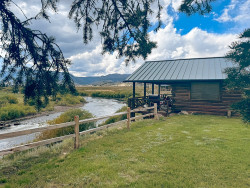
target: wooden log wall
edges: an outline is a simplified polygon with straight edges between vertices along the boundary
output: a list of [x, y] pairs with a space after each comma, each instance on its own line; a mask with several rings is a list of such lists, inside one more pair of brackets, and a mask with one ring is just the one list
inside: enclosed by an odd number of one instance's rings
[[[228, 110], [230, 110], [230, 106], [235, 102], [239, 101], [241, 98], [241, 93], [239, 92], [228, 92], [225, 87], [223, 83], [220, 84], [221, 88], [220, 89], [220, 96], [221, 100], [217, 101], [211, 101], [205, 100], [207, 101], [197, 100], [191, 100], [190, 96], [191, 88], [191, 83], [189, 82], [187, 83], [181, 83], [173, 84], [172, 87], [172, 94], [175, 100], [174, 104], [176, 110], [186, 111], [196, 113], [206, 114], [217, 115], [223, 115], [223, 116], [227, 115]], [[232, 112], [232, 115], [239, 115], [233, 112]]]

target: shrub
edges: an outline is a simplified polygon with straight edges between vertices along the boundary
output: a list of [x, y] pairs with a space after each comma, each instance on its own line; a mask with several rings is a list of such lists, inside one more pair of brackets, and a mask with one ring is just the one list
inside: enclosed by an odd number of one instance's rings
[[56, 104], [63, 106], [70, 106], [82, 103], [85, 103], [86, 102], [84, 98], [80, 96], [76, 96], [68, 94], [67, 95], [59, 96], [57, 98], [59, 102]]
[[18, 100], [17, 97], [11, 94], [3, 96], [0, 98], [0, 107], [6, 106], [8, 104], [18, 104]]
[[[102, 125], [104, 125], [117, 122], [122, 120], [127, 119], [127, 114], [123, 114], [125, 115], [116, 116], [108, 118]], [[127, 106], [125, 106], [123, 107], [117, 111], [115, 112], [117, 113], [121, 112], [125, 112], [127, 110]]]
[[102, 92], [98, 91], [96, 92], [92, 92], [91, 95], [92, 97], [96, 97], [109, 98], [127, 98], [133, 95], [131, 94], [133, 93], [127, 92], [116, 92], [108, 91], [104, 91]]
[[[77, 116], [79, 116], [79, 120], [91, 118], [93, 117], [92, 114], [87, 111], [79, 109], [71, 109], [61, 114], [60, 116], [53, 120], [47, 122], [51, 125], [74, 121], [74, 117]], [[48, 139], [50, 138], [57, 137], [69, 134], [73, 134], [74, 132], [74, 127], [72, 126], [68, 127], [53, 130], [49, 130], [45, 131], [40, 135], [39, 134], [38, 140]], [[94, 127], [96, 125], [92, 122], [90, 123], [80, 124], [79, 131], [80, 129], [80, 132]]]
[[0, 107], [6, 106], [8, 103], [7, 99], [5, 98], [1, 98], [0, 101]]
[[89, 95], [85, 92], [79, 92], [79, 95], [82, 96], [87, 96]]
[[16, 96], [12, 95], [8, 95], [6, 96], [5, 96], [8, 102], [8, 103], [13, 104], [18, 104], [18, 100]]
[[35, 106], [36, 102], [35, 103], [35, 99], [29, 99], [26, 101], [26, 105], [27, 104], [31, 106]]
[[17, 104], [10, 104], [5, 106], [1, 108], [0, 109], [0, 120], [3, 121], [9, 120], [12, 119], [18, 118], [29, 115], [32, 115], [36, 113], [36, 111], [34, 107], [28, 106], [25, 105], [21, 106]]

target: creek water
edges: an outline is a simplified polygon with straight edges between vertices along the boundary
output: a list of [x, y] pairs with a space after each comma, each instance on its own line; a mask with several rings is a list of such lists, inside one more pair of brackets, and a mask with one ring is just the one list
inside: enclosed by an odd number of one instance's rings
[[[104, 116], [113, 114], [122, 107], [126, 104], [122, 102], [117, 100], [111, 99], [95, 98], [89, 97], [85, 97], [85, 100], [88, 102], [81, 107], [78, 108], [88, 111], [96, 117]], [[52, 120], [59, 116], [63, 112], [59, 112], [48, 115], [46, 115], [29, 119], [28, 120], [20, 121], [20, 125], [14, 126], [16, 125], [10, 125], [12, 126], [2, 129], [0, 129], [0, 134], [24, 130], [37, 128], [40, 127], [44, 127], [48, 126], [47, 121]], [[32, 134], [27, 135], [6, 139], [0, 140], [0, 150], [1, 150], [13, 147], [18, 145], [27, 143], [33, 141], [39, 133], [34, 133]], [[96, 123], [96, 125], [103, 123], [106, 120], [101, 120]]]

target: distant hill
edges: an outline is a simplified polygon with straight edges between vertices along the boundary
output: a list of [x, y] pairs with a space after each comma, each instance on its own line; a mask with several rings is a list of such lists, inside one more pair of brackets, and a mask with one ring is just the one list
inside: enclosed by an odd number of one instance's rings
[[71, 75], [74, 82], [79, 85], [99, 84], [104, 83], [112, 83], [121, 82], [125, 80], [130, 74], [108, 74], [110, 75], [102, 76], [85, 77], [78, 77]]
[[[76, 85], [92, 85], [97, 84], [112, 83], [121, 82], [125, 80], [131, 74], [109, 74], [105, 76], [101, 76], [83, 77], [79, 77], [73, 76], [71, 73], [71, 76]], [[5, 73], [1, 79], [0, 77], [0, 80], [6, 76], [7, 76], [7, 73]], [[59, 77], [60, 81], [62, 78], [62, 74], [60, 74]], [[14, 74], [13, 76], [15, 79], [16, 75], [16, 74]]]

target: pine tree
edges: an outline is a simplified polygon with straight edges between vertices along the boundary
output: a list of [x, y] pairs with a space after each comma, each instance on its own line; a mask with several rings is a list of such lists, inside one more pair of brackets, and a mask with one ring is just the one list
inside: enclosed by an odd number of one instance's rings
[[227, 73], [228, 77], [226, 80], [227, 85], [228, 89], [234, 91], [234, 90], [239, 91], [241, 91], [242, 95], [242, 100], [238, 102], [233, 104], [232, 107], [239, 112], [242, 116], [244, 121], [246, 122], [250, 122], [250, 28], [247, 28], [239, 37], [240, 41], [234, 42], [230, 45], [231, 50], [226, 56], [226, 57], [231, 59], [235, 63], [235, 67], [229, 68], [227, 68], [225, 72]]
[[190, 16], [191, 15], [197, 13], [201, 14], [199, 15], [204, 15], [211, 12], [212, 11], [212, 7], [211, 3], [217, 0], [183, 0], [183, 1], [179, 9], [179, 11], [184, 13]]
[[[48, 36], [44, 33], [30, 28], [31, 21], [42, 18], [49, 21], [49, 16], [46, 11], [49, 8], [56, 12], [57, 8], [58, 0], [41, 0], [42, 7], [40, 12], [34, 17], [21, 21], [10, 9], [11, 4], [17, 5], [11, 0], [0, 0], [0, 15], [1, 31], [0, 35], [2, 51], [0, 57], [3, 63], [0, 78], [3, 83], [11, 81], [14, 85], [16, 92], [21, 85], [24, 89], [24, 102], [31, 98], [35, 100], [38, 109], [47, 104], [50, 96], [54, 96], [58, 93], [58, 89], [61, 88], [76, 94], [76, 89], [68, 71], [68, 67], [71, 62], [65, 58], [60, 48], [56, 43], [54, 38]], [[148, 32], [150, 25], [149, 17], [153, 12], [151, 5], [158, 2], [158, 14], [157, 12], [158, 24], [156, 30], [160, 28], [161, 24], [160, 17], [161, 6], [158, 0], [74, 0], [68, 17], [74, 20], [78, 29], [83, 27], [83, 39], [85, 43], [91, 42], [92, 38], [93, 27], [96, 25], [102, 27], [100, 34], [103, 42], [103, 53], [117, 51], [119, 57], [126, 56], [128, 61], [133, 60], [137, 57], [142, 57], [145, 59], [152, 49], [156, 47], [156, 43], [149, 40]], [[59, 79], [60, 75], [62, 75], [62, 79]]]
[[[2, 0], [0, 3], [0, 13], [1, 31], [0, 35], [2, 44], [1, 46], [3, 53], [1, 55], [3, 66], [2, 65], [1, 75], [3, 83], [11, 81], [14, 86], [14, 91], [17, 91], [20, 86], [23, 86], [24, 90], [24, 102], [31, 98], [35, 100], [36, 106], [38, 110], [43, 106], [48, 105], [48, 97], [55, 95], [58, 91], [58, 87], [63, 87], [73, 93], [76, 92], [74, 85], [68, 71], [67, 66], [70, 65], [70, 61], [64, 58], [63, 54], [59, 47], [55, 42], [55, 39], [46, 35], [46, 34], [39, 31], [30, 29], [29, 25], [33, 19], [37, 19], [41, 17], [48, 19], [45, 11], [48, 7], [52, 7], [56, 12], [56, 6], [55, 2], [49, 1], [43, 1], [43, 6], [41, 11], [36, 17], [27, 19], [26, 21], [21, 22], [9, 8], [12, 1], [8, 0]], [[59, 75], [62, 74], [63, 79], [59, 82]]]

